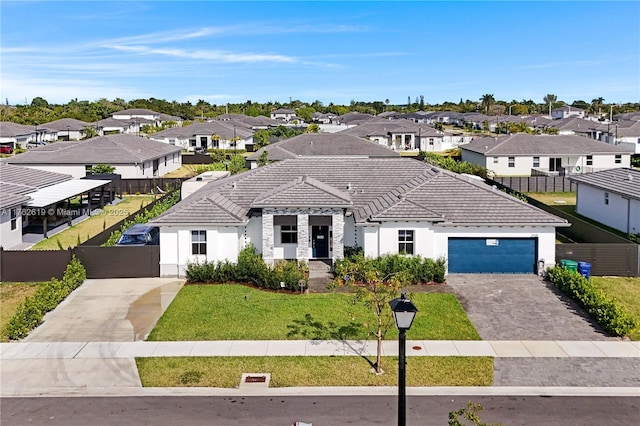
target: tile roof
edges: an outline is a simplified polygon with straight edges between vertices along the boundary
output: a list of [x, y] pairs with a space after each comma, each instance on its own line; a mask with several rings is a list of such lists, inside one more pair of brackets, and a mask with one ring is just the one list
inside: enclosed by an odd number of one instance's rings
[[381, 145], [367, 141], [359, 137], [349, 135], [342, 132], [336, 133], [308, 133], [280, 141], [262, 148], [247, 158], [250, 160], [255, 160], [260, 157], [263, 151], [267, 151], [269, 160], [281, 160], [289, 158], [312, 156], [351, 156], [374, 157], [398, 157], [399, 154]]
[[0, 137], [10, 137], [21, 136], [30, 134], [35, 133], [35, 126], [29, 125], [24, 125], [16, 123], [3, 121], [4, 122], [0, 122]]
[[571, 135], [534, 135], [518, 133], [504, 137], [496, 138], [487, 137], [477, 138], [465, 145], [461, 145], [461, 149], [483, 154], [487, 156], [502, 156], [511, 155], [515, 156], [538, 155], [582, 155], [631, 153], [626, 149], [601, 142], [581, 136]]
[[127, 109], [112, 113], [112, 117], [114, 115], [133, 115], [131, 116], [138, 115], [159, 115], [159, 113], [151, 110], [139, 108], [135, 108], [131, 109]]
[[0, 208], [10, 208], [24, 203], [32, 198], [27, 195], [36, 191], [39, 189], [49, 187], [56, 184], [73, 180], [72, 176], [64, 174], [46, 171], [8, 164], [5, 162], [0, 162]]
[[591, 186], [628, 197], [640, 200], [640, 170], [628, 168], [615, 168], [586, 174], [570, 176], [569, 179], [578, 183]]
[[5, 159], [12, 164], [123, 164], [138, 163], [159, 158], [169, 154], [181, 152], [181, 148], [161, 142], [151, 140], [144, 137], [124, 134], [107, 135], [78, 142], [58, 142], [50, 144], [45, 147], [33, 149], [28, 152]]
[[[345, 208], [352, 213], [357, 223], [380, 220], [399, 219], [427, 219], [453, 225], [474, 225], [519, 226], [528, 225], [567, 226], [565, 221], [514, 198], [483, 183], [470, 182], [466, 178], [412, 159], [399, 158], [381, 159], [327, 158], [320, 160], [313, 158], [299, 158], [280, 161], [243, 173], [209, 183], [155, 219], [152, 223], [160, 225], [191, 223], [216, 224], [218, 220], [242, 222], [240, 215], [247, 221], [250, 209], [268, 205], [297, 206], [344, 203], [350, 198], [351, 205]], [[236, 205], [234, 218], [224, 217], [228, 212], [206, 201], [215, 195], [224, 197]]]
[[67, 129], [75, 131], [83, 131], [86, 127], [91, 126], [91, 124], [83, 121], [70, 118], [64, 118], [62, 119], [56, 120], [48, 123], [44, 123], [38, 126], [45, 129], [57, 131], [67, 131]]
[[197, 135], [219, 135], [222, 140], [229, 140], [234, 137], [234, 131], [236, 136], [246, 139], [252, 136], [253, 132], [249, 130], [243, 125], [236, 125], [235, 131], [233, 121], [213, 120], [215, 121], [193, 123], [187, 126], [181, 127], [176, 127], [161, 131], [148, 136], [153, 139], [162, 140], [169, 138], [188, 139]]

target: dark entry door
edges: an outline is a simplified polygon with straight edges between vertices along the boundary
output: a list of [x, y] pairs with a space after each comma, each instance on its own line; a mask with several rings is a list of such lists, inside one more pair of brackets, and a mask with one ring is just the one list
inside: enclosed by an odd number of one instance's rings
[[549, 170], [552, 171], [560, 171], [562, 167], [561, 165], [562, 163], [561, 158], [550, 158], [549, 161]]
[[321, 226], [313, 225], [312, 228], [312, 249], [314, 258], [325, 258], [329, 257], [329, 226]]

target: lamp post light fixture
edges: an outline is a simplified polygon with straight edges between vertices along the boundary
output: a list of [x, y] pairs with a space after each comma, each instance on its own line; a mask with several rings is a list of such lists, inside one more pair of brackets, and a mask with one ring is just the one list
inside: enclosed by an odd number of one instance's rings
[[402, 293], [400, 298], [396, 298], [389, 302], [390, 307], [393, 313], [394, 319], [399, 332], [399, 347], [398, 370], [398, 426], [406, 426], [406, 331], [410, 328], [418, 310], [416, 306], [407, 298], [405, 293]]
[[68, 125], [66, 126], [67, 130], [67, 141], [70, 141], [70, 126]]

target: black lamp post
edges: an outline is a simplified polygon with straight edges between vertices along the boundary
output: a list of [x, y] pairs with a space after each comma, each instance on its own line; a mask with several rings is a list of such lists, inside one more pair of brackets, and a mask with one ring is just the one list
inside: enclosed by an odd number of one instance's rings
[[70, 126], [68, 125], [66, 126], [67, 130], [67, 141], [70, 141]]
[[395, 323], [399, 331], [399, 357], [398, 362], [399, 366], [398, 383], [398, 426], [406, 426], [406, 331], [410, 328], [418, 310], [416, 306], [406, 297], [405, 293], [402, 293], [400, 298], [393, 299], [389, 304], [394, 316]]
[[237, 139], [236, 130], [236, 126], [234, 123], [234, 134], [233, 138], [234, 150], [234, 156], [237, 152]]

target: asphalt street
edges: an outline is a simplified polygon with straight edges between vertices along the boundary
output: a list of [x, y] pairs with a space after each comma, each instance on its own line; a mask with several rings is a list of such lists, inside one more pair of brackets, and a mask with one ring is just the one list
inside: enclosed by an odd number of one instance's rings
[[[178, 425], [243, 426], [250, 425], [273, 426], [290, 426], [297, 422], [310, 423], [314, 426], [339, 425], [365, 426], [397, 424], [397, 398], [392, 396], [365, 396], [333, 397], [314, 396], [294, 397], [184, 397], [113, 397], [105, 398], [83, 397], [59, 398], [42, 397], [36, 398], [5, 398], [0, 400], [0, 423], [4, 426], [28, 426], [143, 425]], [[640, 397], [594, 397], [470, 396], [407, 397], [407, 425], [414, 426], [447, 425], [449, 412], [465, 407], [471, 401], [484, 407], [478, 414], [481, 421], [490, 424], [517, 425], [584, 425], [640, 425]]]

